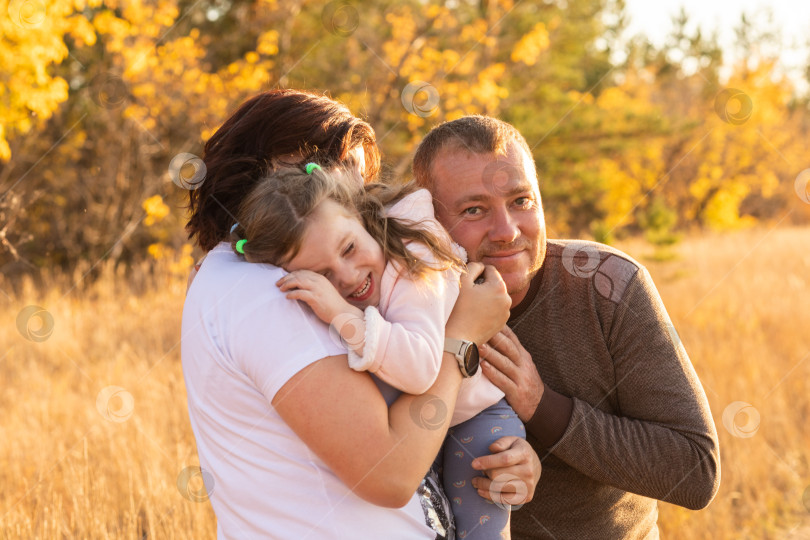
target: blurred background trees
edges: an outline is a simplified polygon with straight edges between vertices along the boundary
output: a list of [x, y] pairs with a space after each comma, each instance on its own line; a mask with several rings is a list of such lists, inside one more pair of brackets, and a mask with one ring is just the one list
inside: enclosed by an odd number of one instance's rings
[[622, 0], [404, 2], [241, 0], [0, 0], [0, 267], [6, 276], [54, 266], [66, 269], [107, 259], [127, 264], [146, 259], [171, 258], [184, 272], [193, 254], [183, 231], [185, 191], [172, 182], [168, 165], [180, 152], [201, 155], [203, 143], [241, 101], [260, 91], [280, 86], [326, 91], [373, 124], [382, 148], [387, 179], [407, 178], [412, 150], [435, 123], [472, 113], [492, 114], [515, 124], [527, 138], [537, 162], [550, 236], [588, 236], [604, 242], [626, 234], [646, 233], [653, 242], [667, 244], [688, 228], [734, 229], [757, 223], [807, 222], [810, 206], [797, 196], [794, 180], [808, 165], [808, 99], [778, 67], [778, 32], [743, 17], [737, 31], [740, 62], [723, 73], [724, 57], [715, 37], [692, 30], [682, 12], [665, 44], [657, 48], [642, 38], [622, 39], [626, 11]]

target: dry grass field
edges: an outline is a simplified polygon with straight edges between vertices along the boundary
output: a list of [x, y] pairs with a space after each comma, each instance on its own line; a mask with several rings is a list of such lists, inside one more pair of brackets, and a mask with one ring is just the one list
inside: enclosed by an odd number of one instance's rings
[[[186, 473], [198, 462], [187, 414], [179, 351], [180, 318], [185, 286], [183, 278], [162, 267], [134, 269], [129, 281], [107, 269], [93, 285], [85, 286], [82, 274], [45, 276], [45, 286], [0, 284], [0, 420], [0, 539], [126, 538], [135, 539], [214, 538], [216, 526], [210, 506], [200, 494], [200, 479]], [[662, 503], [660, 521], [663, 539], [810, 538], [810, 384], [810, 229], [761, 229], [725, 235], [688, 238], [675, 248], [678, 257], [665, 263], [646, 259], [653, 249], [643, 243], [627, 242], [619, 245], [650, 268], [671, 316], [705, 386], [720, 436], [722, 461], [722, 487], [711, 507], [696, 513]], [[35, 313], [32, 305], [43, 307], [48, 313]]]

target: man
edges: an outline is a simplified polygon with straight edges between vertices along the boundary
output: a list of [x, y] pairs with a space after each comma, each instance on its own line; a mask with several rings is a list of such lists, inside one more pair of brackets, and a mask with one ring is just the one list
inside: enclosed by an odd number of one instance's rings
[[[512, 300], [510, 326], [481, 349], [483, 372], [505, 392], [507, 400], [526, 425], [527, 438], [542, 460], [543, 471], [532, 501], [512, 514], [512, 538], [658, 538], [656, 498], [695, 510], [707, 506], [719, 488], [720, 469], [717, 436], [706, 396], [646, 269], [620, 251], [592, 242], [547, 239], [535, 166], [527, 143], [514, 127], [492, 118], [471, 115], [434, 128], [421, 143], [414, 158], [415, 181], [432, 191], [437, 217], [473, 260], [493, 265], [500, 271]], [[487, 479], [475, 482], [486, 489]]]

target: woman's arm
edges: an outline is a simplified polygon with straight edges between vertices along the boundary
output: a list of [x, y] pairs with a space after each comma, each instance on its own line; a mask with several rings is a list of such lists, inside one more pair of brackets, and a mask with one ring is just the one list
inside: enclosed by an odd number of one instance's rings
[[[444, 352], [438, 378], [425, 394], [418, 396], [403, 394], [388, 408], [369, 375], [348, 369], [344, 356], [329, 357], [315, 362], [292, 377], [273, 398], [272, 404], [291, 428], [359, 497], [378, 505], [392, 507], [404, 506], [409, 501], [439, 450], [446, 434], [462, 378], [455, 357]], [[485, 341], [499, 330], [508, 318], [510, 301], [501, 277], [489, 266], [484, 273], [485, 281], [481, 284], [474, 283], [484, 266], [474, 262], [463, 277], [460, 297], [447, 325], [447, 336], [479, 342]], [[485, 311], [469, 308], [476, 305], [491, 306]]]
[[[403, 395], [388, 409], [379, 391], [367, 373], [355, 372], [347, 367], [345, 356], [328, 357], [312, 364], [295, 375], [276, 395], [272, 403], [281, 416], [311, 450], [322, 459], [345, 484], [360, 497], [374, 504], [389, 507], [400, 507], [407, 504], [438, 451], [448, 428], [450, 416], [462, 378], [454, 358], [448, 353], [436, 382], [430, 389], [429, 403], [420, 401], [421, 396]], [[432, 420], [427, 428], [419, 421], [424, 418]]]

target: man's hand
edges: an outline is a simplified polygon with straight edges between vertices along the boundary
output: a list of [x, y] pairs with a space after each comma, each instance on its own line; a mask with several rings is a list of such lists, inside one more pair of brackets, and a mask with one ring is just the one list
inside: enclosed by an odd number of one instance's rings
[[289, 273], [277, 281], [276, 284], [282, 292], [285, 292], [288, 299], [300, 300], [308, 304], [321, 321], [330, 325], [339, 314], [346, 313], [355, 315], [362, 320], [363, 312], [343, 298], [334, 286], [323, 275], [307, 270], [298, 270]]
[[487, 344], [479, 348], [481, 358], [485, 360], [481, 362], [481, 367], [486, 377], [505, 393], [506, 400], [524, 423], [528, 422], [532, 417], [543, 395], [544, 385], [529, 353], [520, 343], [516, 335], [507, 325], [500, 332], [491, 338]]
[[489, 449], [494, 453], [474, 459], [472, 463], [473, 468], [477, 470], [484, 470], [488, 477], [474, 477], [472, 482], [479, 495], [498, 504], [521, 505], [531, 501], [541, 474], [541, 462], [529, 443], [523, 438], [512, 436], [507, 436], [499, 439], [490, 445]]

